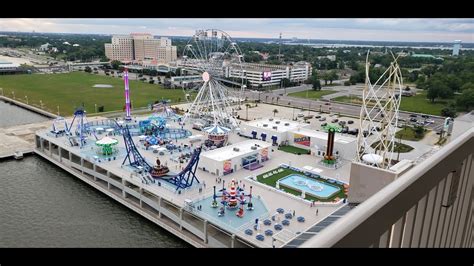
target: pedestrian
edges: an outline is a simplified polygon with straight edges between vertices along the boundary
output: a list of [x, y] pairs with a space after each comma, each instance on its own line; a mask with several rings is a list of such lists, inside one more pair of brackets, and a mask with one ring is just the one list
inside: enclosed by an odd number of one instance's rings
[[316, 209], [316, 216], [318, 216], [318, 209]]
[[295, 210], [293, 210], [293, 218], [295, 215]]

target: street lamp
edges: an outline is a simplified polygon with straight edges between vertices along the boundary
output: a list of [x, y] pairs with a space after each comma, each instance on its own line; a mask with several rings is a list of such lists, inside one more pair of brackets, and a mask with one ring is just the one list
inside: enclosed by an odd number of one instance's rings
[[25, 94], [26, 103], [28, 104], [28, 98]]
[[95, 104], [95, 113], [97, 113], [97, 104]]
[[12, 91], [13, 99], [15, 99], [15, 96], [14, 91]]
[[57, 107], [58, 116], [60, 116], [59, 105]]
[[43, 108], [43, 103], [41, 99], [40, 101], [40, 106], [42, 110]]

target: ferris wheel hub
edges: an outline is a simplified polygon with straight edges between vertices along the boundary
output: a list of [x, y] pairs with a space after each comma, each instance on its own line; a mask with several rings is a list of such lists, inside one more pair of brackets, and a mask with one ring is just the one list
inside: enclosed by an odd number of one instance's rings
[[202, 78], [204, 82], [208, 82], [210, 80], [210, 76], [208, 72], [207, 71], [202, 74]]

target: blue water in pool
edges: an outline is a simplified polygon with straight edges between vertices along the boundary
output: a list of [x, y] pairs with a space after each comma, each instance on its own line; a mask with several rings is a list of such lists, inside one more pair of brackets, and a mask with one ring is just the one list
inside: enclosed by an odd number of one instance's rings
[[340, 191], [340, 188], [326, 183], [320, 182], [310, 178], [296, 174], [292, 174], [279, 180], [279, 183], [291, 188], [302, 191], [317, 196], [321, 198], [327, 198], [336, 193]]
[[262, 200], [254, 196], [252, 199], [254, 209], [250, 211], [246, 209], [246, 204], [244, 207], [244, 217], [240, 218], [235, 214], [239, 209], [234, 209], [230, 210], [226, 208], [224, 216], [219, 217], [217, 214], [221, 206], [219, 198], [216, 200], [220, 203], [218, 208], [212, 208], [211, 205], [213, 199], [212, 196], [199, 201], [194, 202], [194, 206], [203, 206], [201, 211], [196, 210], [195, 213], [200, 214], [204, 213], [204, 214], [209, 220], [229, 230], [234, 231], [238, 229], [243, 225], [250, 222], [250, 221], [254, 222], [256, 218], [259, 218], [268, 214], [268, 210], [263, 203]]

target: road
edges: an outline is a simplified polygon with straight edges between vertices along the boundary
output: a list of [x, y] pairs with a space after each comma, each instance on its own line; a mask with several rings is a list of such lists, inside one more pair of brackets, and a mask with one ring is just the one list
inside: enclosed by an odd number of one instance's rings
[[[339, 113], [343, 115], [359, 117], [361, 107], [358, 105], [335, 102], [328, 100], [315, 100], [286, 96], [284, 89], [280, 89], [269, 92], [247, 91], [244, 96], [249, 98], [247, 99], [256, 100], [260, 99], [263, 102], [270, 104], [276, 104], [286, 106], [290, 106], [301, 109], [323, 112], [334, 113]], [[434, 123], [426, 126], [426, 128], [437, 131], [440, 130], [444, 122], [444, 118], [434, 116], [430, 115], [430, 119], [434, 120]], [[303, 91], [310, 88], [311, 85], [302, 85], [295, 87], [286, 89], [287, 93], [299, 91]], [[411, 119], [410, 115], [417, 114], [412, 112], [400, 111], [398, 116], [408, 122]], [[421, 116], [421, 114], [418, 114], [417, 120], [421, 121], [425, 120]]]

